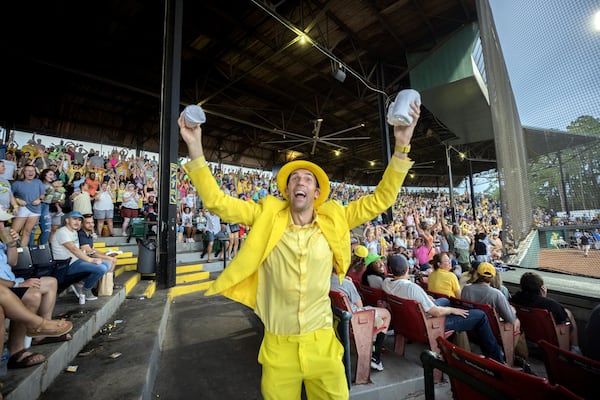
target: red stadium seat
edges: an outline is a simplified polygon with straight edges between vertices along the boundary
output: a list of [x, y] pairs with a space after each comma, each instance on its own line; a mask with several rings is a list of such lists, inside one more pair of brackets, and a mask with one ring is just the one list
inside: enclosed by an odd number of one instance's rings
[[375, 307], [386, 307], [386, 293], [381, 289], [376, 288], [359, 284], [359, 290], [361, 294], [363, 301], [365, 305], [369, 305]]
[[[526, 399], [530, 400], [555, 399], [579, 399], [576, 395], [564, 388], [559, 388], [550, 384], [547, 379], [528, 374], [511, 368], [492, 359], [468, 352], [460, 348], [440, 336], [437, 341], [443, 357], [449, 365], [465, 373], [498, 392], [507, 399]], [[456, 378], [450, 377], [454, 400], [467, 400], [488, 399], [489, 397]]]
[[521, 323], [521, 330], [525, 333], [527, 340], [536, 343], [541, 340], [545, 340], [550, 343], [555, 345], [560, 348], [566, 350], [570, 350], [570, 324], [556, 324], [553, 316], [551, 312], [545, 309], [521, 306], [513, 303], [518, 317]]
[[[427, 315], [420, 304], [416, 301], [402, 298], [387, 294], [387, 300], [391, 314], [391, 325], [395, 334], [395, 346], [394, 350], [398, 355], [404, 356], [406, 341], [428, 344], [433, 352], [440, 353], [435, 339], [439, 336], [449, 337], [454, 331], [445, 332], [445, 316], [441, 317], [432, 317]], [[435, 370], [433, 379], [437, 382], [441, 381], [442, 375], [441, 371]]]
[[600, 392], [597, 386], [600, 381], [600, 362], [591, 359], [562, 349], [541, 339], [538, 343], [541, 350], [549, 381], [554, 384], [559, 384], [565, 387], [571, 391], [585, 398], [597, 398]]
[[350, 321], [351, 333], [356, 350], [357, 355], [355, 384], [362, 384], [371, 383], [370, 376], [370, 368], [373, 345], [373, 336], [385, 329], [383, 328], [376, 329], [375, 324], [375, 309], [370, 309], [353, 312], [348, 299], [342, 292], [331, 290], [329, 293], [332, 305], [342, 310], [350, 312], [353, 315]]
[[501, 321], [494, 307], [489, 304], [485, 304], [473, 302], [462, 299], [451, 298], [452, 306], [465, 309], [478, 309], [484, 311], [490, 324], [492, 331], [503, 349], [505, 355], [506, 361], [509, 366], [514, 366], [515, 347], [520, 335], [514, 335], [514, 323], [512, 323]]

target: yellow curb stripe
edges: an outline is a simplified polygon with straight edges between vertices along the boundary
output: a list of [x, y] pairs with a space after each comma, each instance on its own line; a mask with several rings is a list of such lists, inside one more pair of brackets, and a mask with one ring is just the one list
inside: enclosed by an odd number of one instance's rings
[[140, 280], [140, 274], [138, 273], [134, 274], [133, 273], [132, 277], [128, 279], [125, 283], [125, 286], [126, 294], [127, 296]]
[[196, 264], [192, 265], [178, 266], [176, 268], [176, 273], [179, 274], [193, 272], [198, 272], [202, 271], [203, 268], [203, 264]]
[[155, 281], [151, 281], [145, 290], [143, 295], [147, 298], [152, 298], [156, 290], [156, 283]]
[[194, 282], [199, 281], [201, 281], [209, 278], [210, 274], [208, 271], [202, 271], [202, 272], [179, 275], [176, 276], [176, 284], [181, 284]]
[[203, 291], [207, 289], [212, 283], [212, 281], [207, 281], [199, 283], [190, 285], [184, 285], [172, 287], [169, 291], [169, 300], [172, 300], [178, 296]]

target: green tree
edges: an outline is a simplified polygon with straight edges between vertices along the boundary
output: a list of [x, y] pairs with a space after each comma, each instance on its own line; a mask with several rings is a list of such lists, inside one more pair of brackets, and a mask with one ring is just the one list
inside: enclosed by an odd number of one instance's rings
[[570, 132], [584, 133], [595, 134], [600, 134], [600, 119], [592, 116], [587, 115], [583, 115], [578, 117], [567, 126], [566, 130]]

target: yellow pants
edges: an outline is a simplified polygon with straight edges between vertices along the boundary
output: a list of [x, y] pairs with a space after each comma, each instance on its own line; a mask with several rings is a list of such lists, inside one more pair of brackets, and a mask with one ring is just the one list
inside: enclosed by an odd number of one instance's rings
[[262, 377], [261, 386], [262, 394], [265, 400], [287, 400], [300, 399], [302, 383], [304, 382], [307, 398], [311, 400], [318, 399], [326, 399], [347, 400], [349, 395], [344, 366], [342, 362], [343, 347], [336, 337], [333, 329], [326, 329], [300, 335], [275, 335], [266, 331], [263, 340], [260, 350], [258, 360], [262, 367]]

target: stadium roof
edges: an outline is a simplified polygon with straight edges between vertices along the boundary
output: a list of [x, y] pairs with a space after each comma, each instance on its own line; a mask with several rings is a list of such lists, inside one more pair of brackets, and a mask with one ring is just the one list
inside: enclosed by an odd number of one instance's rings
[[[378, 93], [368, 89], [362, 80], [381, 88], [389, 95], [410, 86], [407, 54], [431, 54], [459, 31], [477, 19], [475, 0], [448, 0], [410, 1], [380, 0], [280, 1], [275, 4], [259, 0], [183, 1], [181, 72], [181, 105], [201, 102], [208, 116], [204, 127], [206, 154], [210, 161], [268, 169], [292, 156], [309, 159], [323, 166], [333, 180], [371, 185], [380, 179], [383, 157]], [[161, 73], [163, 53], [164, 2], [131, 0], [80, 2], [59, 0], [50, 2], [13, 2], [5, 8], [5, 39], [2, 43], [5, 67], [3, 90], [4, 105], [0, 109], [0, 124], [9, 129], [38, 132], [54, 136], [159, 151]], [[448, 182], [444, 143], [462, 143], [458, 150], [468, 146], [470, 157], [483, 160], [495, 160], [493, 140], [484, 140], [465, 144], [424, 106], [410, 156], [417, 162], [410, 185], [445, 186]], [[454, 160], [453, 175], [458, 181], [469, 172], [468, 164]], [[350, 67], [343, 82], [332, 75], [339, 66], [335, 59]], [[471, 166], [475, 172], [493, 168], [494, 163], [476, 162]], [[300, 44], [298, 30], [306, 33], [318, 45]], [[185, 155], [185, 146], [180, 142], [179, 151]]]

